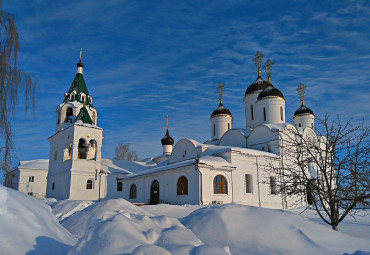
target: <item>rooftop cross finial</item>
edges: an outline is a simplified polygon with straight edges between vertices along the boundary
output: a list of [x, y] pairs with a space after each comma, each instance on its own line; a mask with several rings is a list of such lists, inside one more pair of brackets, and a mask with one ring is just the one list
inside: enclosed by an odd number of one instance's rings
[[223, 99], [222, 100], [223, 94], [223, 89], [225, 85], [221, 82], [220, 81], [217, 88], [219, 95], [220, 99], [220, 103], [222, 103]]
[[263, 55], [260, 51], [257, 51], [255, 57], [254, 56], [253, 60], [255, 63], [259, 77], [261, 74], [261, 70], [262, 58], [264, 57], [264, 53]]
[[169, 127], [169, 116], [167, 113], [166, 117], [167, 127], [166, 125], [168, 131]]
[[82, 57], [83, 49], [82, 47], [80, 50], [80, 63], [82, 61]]
[[271, 77], [272, 67], [275, 63], [273, 62], [269, 59], [267, 59], [267, 60], [263, 66], [263, 68], [264, 68], [268, 78], [268, 82], [270, 83], [271, 81]]
[[305, 90], [307, 86], [305, 84], [301, 83], [300, 84], [297, 89], [298, 93], [298, 94], [300, 97], [302, 105], [304, 105], [304, 100]]

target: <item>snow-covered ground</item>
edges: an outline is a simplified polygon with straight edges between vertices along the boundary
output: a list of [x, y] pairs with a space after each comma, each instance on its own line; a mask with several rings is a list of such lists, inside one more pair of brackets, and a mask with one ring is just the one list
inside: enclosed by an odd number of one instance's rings
[[370, 216], [366, 215], [356, 219], [348, 218], [340, 227], [340, 232], [333, 231], [330, 227], [323, 225], [312, 211], [306, 211], [300, 216], [298, 210], [289, 212], [281, 210], [273, 210], [235, 204], [199, 206], [184, 206], [162, 205], [138, 207], [122, 199], [107, 200], [99, 203], [72, 200], [56, 201], [51, 199], [42, 201], [13, 190], [8, 189], [0, 185], [0, 254], [109, 254], [163, 255], [170, 254], [208, 255], [229, 254], [343, 254], [370, 255]]

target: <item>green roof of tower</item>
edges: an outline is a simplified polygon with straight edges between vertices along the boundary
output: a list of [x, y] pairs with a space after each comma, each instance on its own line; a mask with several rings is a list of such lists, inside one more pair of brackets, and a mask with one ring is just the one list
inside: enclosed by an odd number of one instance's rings
[[[93, 105], [90, 101], [88, 97], [89, 97], [89, 93], [82, 73], [76, 73], [76, 75], [68, 91], [68, 95], [69, 95], [74, 91], [76, 91], [76, 95], [74, 100], [71, 100], [69, 96], [65, 98], [64, 102], [78, 101], [79, 102], [90, 106], [93, 107]], [[85, 95], [84, 102], [82, 99], [81, 101], [81, 96], [80, 96], [83, 92]]]
[[89, 124], [93, 125], [94, 124], [85, 106], [83, 106], [80, 110], [80, 111], [76, 118], [75, 122], [78, 122], [76, 121], [80, 120], [85, 124]]

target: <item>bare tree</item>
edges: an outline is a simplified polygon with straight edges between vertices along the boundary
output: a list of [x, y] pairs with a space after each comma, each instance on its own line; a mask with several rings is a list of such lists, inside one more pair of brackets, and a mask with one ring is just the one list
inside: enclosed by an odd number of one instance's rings
[[114, 159], [117, 160], [122, 160], [135, 161], [139, 160], [139, 156], [135, 150], [130, 150], [129, 145], [129, 143], [123, 144], [121, 141], [116, 148], [115, 151], [115, 155]]
[[291, 127], [282, 137], [283, 155], [281, 165], [277, 167], [270, 166], [270, 169], [280, 176], [281, 184], [280, 192], [292, 203], [297, 205], [308, 204], [313, 206], [322, 220], [332, 226], [333, 230], [338, 230], [338, 225], [347, 215], [355, 215], [358, 208], [368, 208], [370, 200], [369, 141], [370, 128], [363, 123], [355, 125], [350, 121], [343, 123], [338, 116], [333, 121], [328, 114], [322, 119], [317, 119], [321, 132], [312, 130], [303, 132]]
[[11, 165], [12, 153], [14, 149], [12, 128], [11, 126], [10, 119], [15, 116], [15, 112], [18, 102], [20, 92], [25, 96], [25, 111], [27, 112], [30, 107], [34, 108], [35, 100], [35, 90], [37, 86], [37, 80], [29, 74], [17, 68], [17, 56], [20, 43], [19, 37], [13, 15], [3, 11], [1, 0], [0, 1], [0, 87], [0, 156], [0, 168], [5, 170], [7, 186], [12, 186], [12, 177], [8, 174], [11, 169]]

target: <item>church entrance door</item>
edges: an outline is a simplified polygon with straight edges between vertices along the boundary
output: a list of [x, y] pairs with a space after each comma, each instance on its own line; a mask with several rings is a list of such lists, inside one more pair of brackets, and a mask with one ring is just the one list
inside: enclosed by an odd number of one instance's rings
[[149, 203], [154, 205], [159, 203], [160, 202], [159, 195], [159, 182], [156, 180], [154, 180], [151, 185], [150, 201], [151, 202]]

